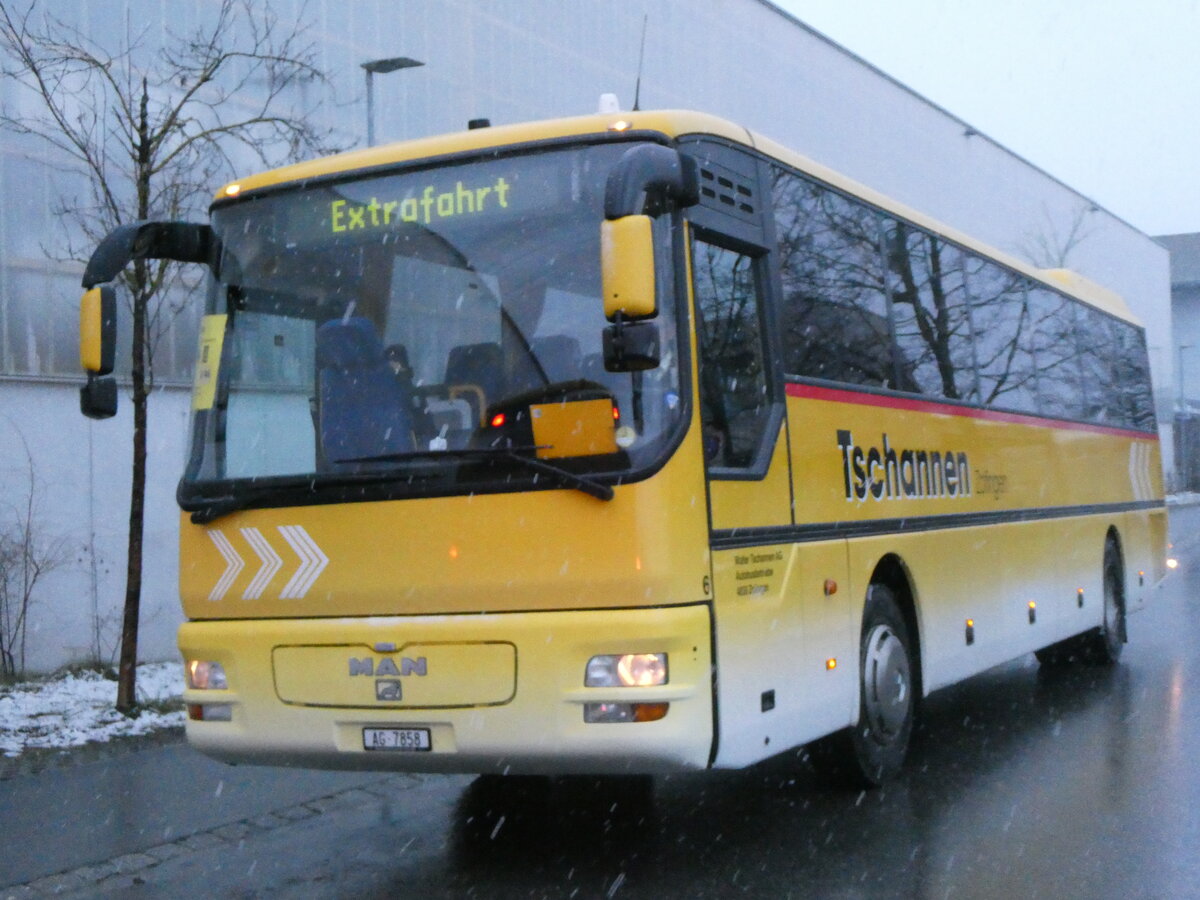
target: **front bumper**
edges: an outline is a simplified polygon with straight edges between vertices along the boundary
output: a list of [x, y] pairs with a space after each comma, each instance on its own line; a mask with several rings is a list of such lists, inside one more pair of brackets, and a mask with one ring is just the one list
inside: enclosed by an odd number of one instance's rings
[[[487, 773], [647, 773], [702, 768], [709, 764], [713, 735], [711, 615], [707, 604], [667, 608], [374, 618], [186, 622], [179, 631], [179, 644], [184, 658], [220, 662], [228, 676], [228, 690], [186, 690], [186, 704], [229, 704], [231, 721], [188, 721], [187, 735], [194, 748], [231, 763], [282, 764], [324, 768]], [[586, 662], [595, 654], [668, 653], [670, 674], [665, 685], [639, 688], [584, 688]], [[668, 713], [658, 721], [584, 723], [584, 705], [596, 703], [669, 703]], [[430, 750], [364, 750], [364, 728], [412, 728], [429, 730]]]

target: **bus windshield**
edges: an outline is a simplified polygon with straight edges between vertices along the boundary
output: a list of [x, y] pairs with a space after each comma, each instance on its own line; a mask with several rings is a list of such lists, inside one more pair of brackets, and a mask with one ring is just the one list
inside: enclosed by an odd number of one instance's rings
[[[179, 494], [185, 508], [196, 508], [212, 497], [301, 484], [310, 492], [324, 484], [387, 484], [388, 497], [557, 486], [545, 473], [551, 467], [577, 475], [629, 478], [654, 466], [683, 420], [668, 216], [654, 223], [660, 365], [643, 373], [605, 371], [599, 240], [606, 176], [628, 146], [626, 142], [504, 156], [334, 180], [219, 205], [211, 218], [221, 253], [211, 284], [195, 390], [192, 457]], [[572, 410], [565, 430], [586, 433], [561, 442], [534, 429], [505, 430], [503, 422], [537, 415], [553, 406]]]

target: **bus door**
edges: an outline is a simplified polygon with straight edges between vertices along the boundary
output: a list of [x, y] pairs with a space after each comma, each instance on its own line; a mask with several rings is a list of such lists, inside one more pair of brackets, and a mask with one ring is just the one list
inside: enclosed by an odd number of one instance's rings
[[[717, 665], [718, 765], [743, 765], [785, 749], [801, 740], [808, 687], [803, 669], [816, 650], [805, 651], [804, 581], [812, 577], [797, 567], [788, 431], [779, 363], [778, 333], [772, 323], [771, 224], [767, 217], [765, 173], [755, 158], [727, 146], [705, 141], [685, 148], [699, 161], [701, 201], [689, 211], [692, 288], [697, 322], [699, 407], [707, 476], [713, 567]], [[844, 549], [834, 548], [844, 567]]]

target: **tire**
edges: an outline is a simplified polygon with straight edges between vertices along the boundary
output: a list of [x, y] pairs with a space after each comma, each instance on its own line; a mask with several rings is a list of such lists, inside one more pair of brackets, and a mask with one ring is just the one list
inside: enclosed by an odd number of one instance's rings
[[1103, 566], [1103, 623], [1098, 628], [1035, 651], [1036, 658], [1044, 668], [1055, 668], [1080, 663], [1104, 666], [1115, 665], [1119, 660], [1124, 644], [1127, 640], [1123, 566], [1115, 541], [1109, 540], [1106, 545]]
[[810, 755], [819, 768], [839, 780], [858, 787], [877, 787], [901, 772], [915, 721], [917, 705], [914, 655], [908, 629], [891, 589], [884, 584], [872, 584], [868, 591], [860, 641], [860, 699], [858, 724], [815, 744]]
[[1126, 617], [1123, 569], [1119, 552], [1113, 542], [1109, 541], [1106, 546], [1104, 560], [1103, 589], [1104, 617], [1100, 628], [1084, 636], [1083, 641], [1084, 659], [1095, 665], [1114, 665], [1119, 661], [1126, 638]]

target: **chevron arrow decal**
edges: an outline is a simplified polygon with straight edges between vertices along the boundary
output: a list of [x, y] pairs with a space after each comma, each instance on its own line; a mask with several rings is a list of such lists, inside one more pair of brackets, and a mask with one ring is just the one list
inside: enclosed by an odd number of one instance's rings
[[330, 561], [302, 526], [298, 526], [280, 526], [279, 530], [301, 561], [301, 565], [283, 589], [280, 599], [300, 599], [304, 597]]
[[226, 568], [208, 597], [209, 601], [221, 601], [245, 565], [244, 561], [221, 531], [217, 530], [211, 530], [207, 532], [226, 563]]
[[243, 593], [243, 599], [251, 600], [260, 598], [266, 586], [283, 565], [283, 560], [275, 551], [257, 528], [242, 528], [240, 532], [258, 556], [261, 562], [261, 567]]
[[[301, 525], [286, 525], [276, 528], [299, 560], [298, 566], [279, 594], [281, 599], [303, 599], [329, 563], [329, 559]], [[239, 528], [240, 535], [259, 560], [259, 567], [242, 594], [242, 600], [259, 600], [271, 582], [284, 566], [284, 559], [258, 527]], [[223, 600], [246, 565], [246, 559], [220, 529], [213, 529], [206, 532], [227, 565], [207, 598], [213, 602]]]

